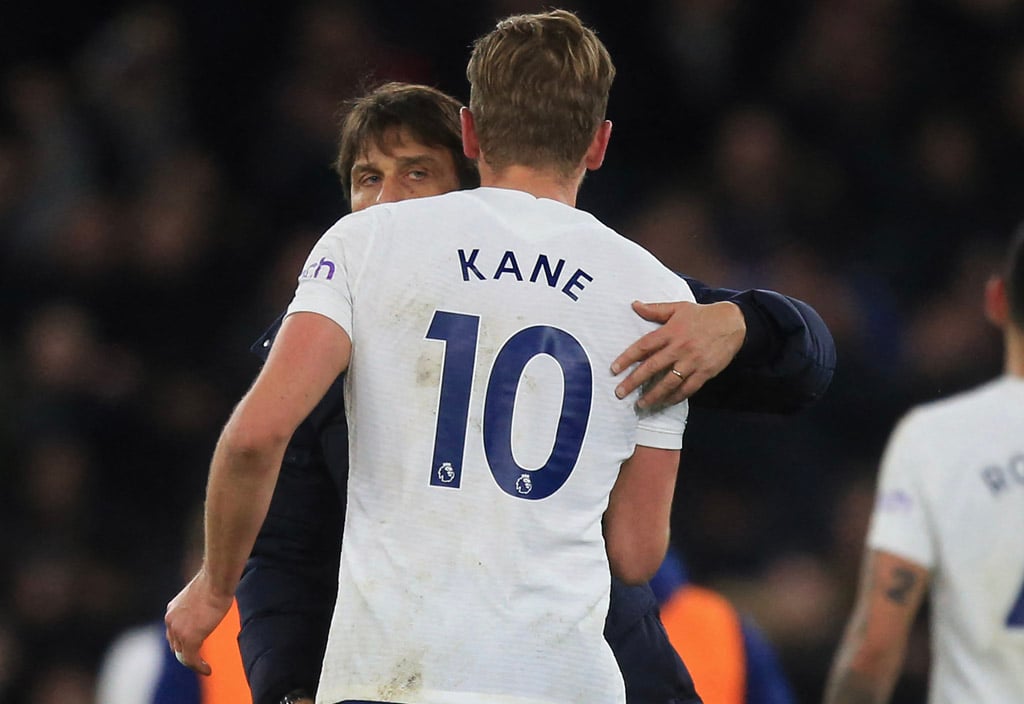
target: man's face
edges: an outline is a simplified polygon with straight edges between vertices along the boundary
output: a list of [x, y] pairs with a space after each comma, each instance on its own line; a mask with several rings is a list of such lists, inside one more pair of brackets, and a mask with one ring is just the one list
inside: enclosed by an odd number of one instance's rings
[[456, 190], [460, 187], [453, 155], [444, 147], [426, 146], [418, 142], [404, 128], [393, 128], [384, 133], [381, 146], [372, 141], [363, 153], [358, 156], [352, 166], [350, 199], [352, 211], [358, 211], [379, 203], [395, 202], [407, 199], [437, 195]]

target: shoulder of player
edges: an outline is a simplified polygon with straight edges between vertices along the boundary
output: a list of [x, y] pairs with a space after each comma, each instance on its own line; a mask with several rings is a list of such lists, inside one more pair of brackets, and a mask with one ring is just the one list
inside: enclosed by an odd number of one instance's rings
[[348, 213], [337, 220], [322, 233], [319, 244], [328, 244], [333, 241], [346, 239], [356, 234], [376, 229], [380, 214], [373, 212], [381, 206], [376, 206], [356, 212]]
[[370, 231], [383, 231], [395, 227], [404, 228], [411, 222], [418, 224], [437, 222], [449, 222], [465, 213], [470, 207], [471, 199], [467, 198], [468, 191], [455, 191], [449, 193], [432, 196], [419, 197], [393, 202], [377, 204], [355, 213], [350, 213], [335, 223], [332, 229], [337, 228], [341, 231], [353, 230]]
[[908, 410], [898, 422], [893, 433], [893, 441], [909, 442], [920, 441], [928, 444], [941, 454], [941, 448], [952, 443], [960, 444], [965, 432], [972, 432], [977, 425], [975, 414], [984, 415], [989, 408], [994, 406], [998, 409], [1000, 405], [997, 379], [948, 396], [919, 404]]
[[670, 296], [669, 300], [679, 300], [696, 301], [693, 291], [689, 283], [678, 273], [671, 270], [654, 254], [641, 245], [615, 230], [602, 224], [601, 226], [613, 234], [621, 249], [621, 257], [635, 257], [637, 262], [650, 267], [650, 271], [659, 273], [659, 280], [667, 289], [665, 294]]
[[913, 418], [915, 423], [928, 423], [937, 424], [962, 422], [964, 412], [976, 407], [981, 408], [998, 397], [1001, 379], [995, 379], [973, 387], [947, 396], [923, 403], [911, 409], [907, 414], [907, 418]]

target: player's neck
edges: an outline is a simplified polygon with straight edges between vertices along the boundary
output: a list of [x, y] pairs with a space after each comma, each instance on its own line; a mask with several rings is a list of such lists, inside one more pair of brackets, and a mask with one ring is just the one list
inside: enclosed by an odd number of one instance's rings
[[492, 170], [482, 160], [479, 165], [481, 181], [481, 186], [519, 190], [529, 193], [538, 198], [548, 198], [575, 207], [580, 180], [576, 178], [566, 178], [552, 171], [517, 165], [508, 166], [498, 171]]

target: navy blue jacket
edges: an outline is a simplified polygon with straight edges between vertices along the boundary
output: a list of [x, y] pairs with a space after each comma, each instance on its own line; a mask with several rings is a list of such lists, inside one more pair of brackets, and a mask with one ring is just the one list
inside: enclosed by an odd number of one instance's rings
[[[242, 624], [239, 643], [255, 704], [276, 704], [284, 694], [297, 689], [315, 692], [336, 594], [347, 470], [347, 436], [340, 378], [297, 430], [288, 447], [267, 516], [236, 592]], [[771, 291], [714, 289], [687, 277], [699, 304], [730, 300], [741, 307], [747, 327], [744, 345], [732, 364], [691, 398], [691, 406], [761, 412], [792, 413], [811, 405], [822, 396], [830, 384], [836, 361], [833, 337], [817, 313], [807, 304]], [[687, 704], [699, 702], [688, 673], [669, 643], [657, 615], [657, 603], [649, 587], [628, 587], [614, 581], [605, 634], [623, 670], [629, 704]], [[251, 348], [264, 359], [279, 327], [280, 317]]]

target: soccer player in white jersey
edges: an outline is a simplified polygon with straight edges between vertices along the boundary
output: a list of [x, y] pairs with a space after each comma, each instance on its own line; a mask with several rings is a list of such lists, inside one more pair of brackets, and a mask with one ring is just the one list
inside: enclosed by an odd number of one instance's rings
[[1024, 227], [1013, 241], [1004, 274], [992, 278], [986, 287], [985, 308], [989, 319], [1003, 330], [1005, 349], [1004, 375], [973, 390], [914, 409], [897, 425], [884, 455], [857, 601], [835, 660], [825, 694], [826, 704], [875, 704], [888, 701], [900, 671], [909, 630], [926, 592], [930, 592], [931, 663], [929, 704], [1007, 704], [1024, 701]]
[[584, 173], [601, 165], [612, 127], [604, 118], [614, 68], [603, 44], [569, 12], [510, 17], [476, 43], [469, 66], [470, 108], [462, 113], [464, 150], [479, 162], [483, 188], [370, 208], [341, 219], [315, 247], [303, 271], [294, 300], [259, 377], [232, 415], [216, 446], [207, 489], [206, 555], [202, 570], [168, 606], [168, 641], [186, 664], [198, 666], [197, 647], [225, 613], [270, 498], [283, 450], [294, 429], [343, 370], [350, 435], [349, 499], [337, 607], [316, 701], [334, 702], [624, 702], [622, 679], [602, 632], [608, 605], [609, 571], [628, 583], [646, 582], [663, 559], [686, 405], [640, 410], [637, 391], [618, 399], [611, 367], [620, 349], [655, 326], [634, 315], [631, 300], [693, 300], [687, 284], [645, 251], [573, 206]]

